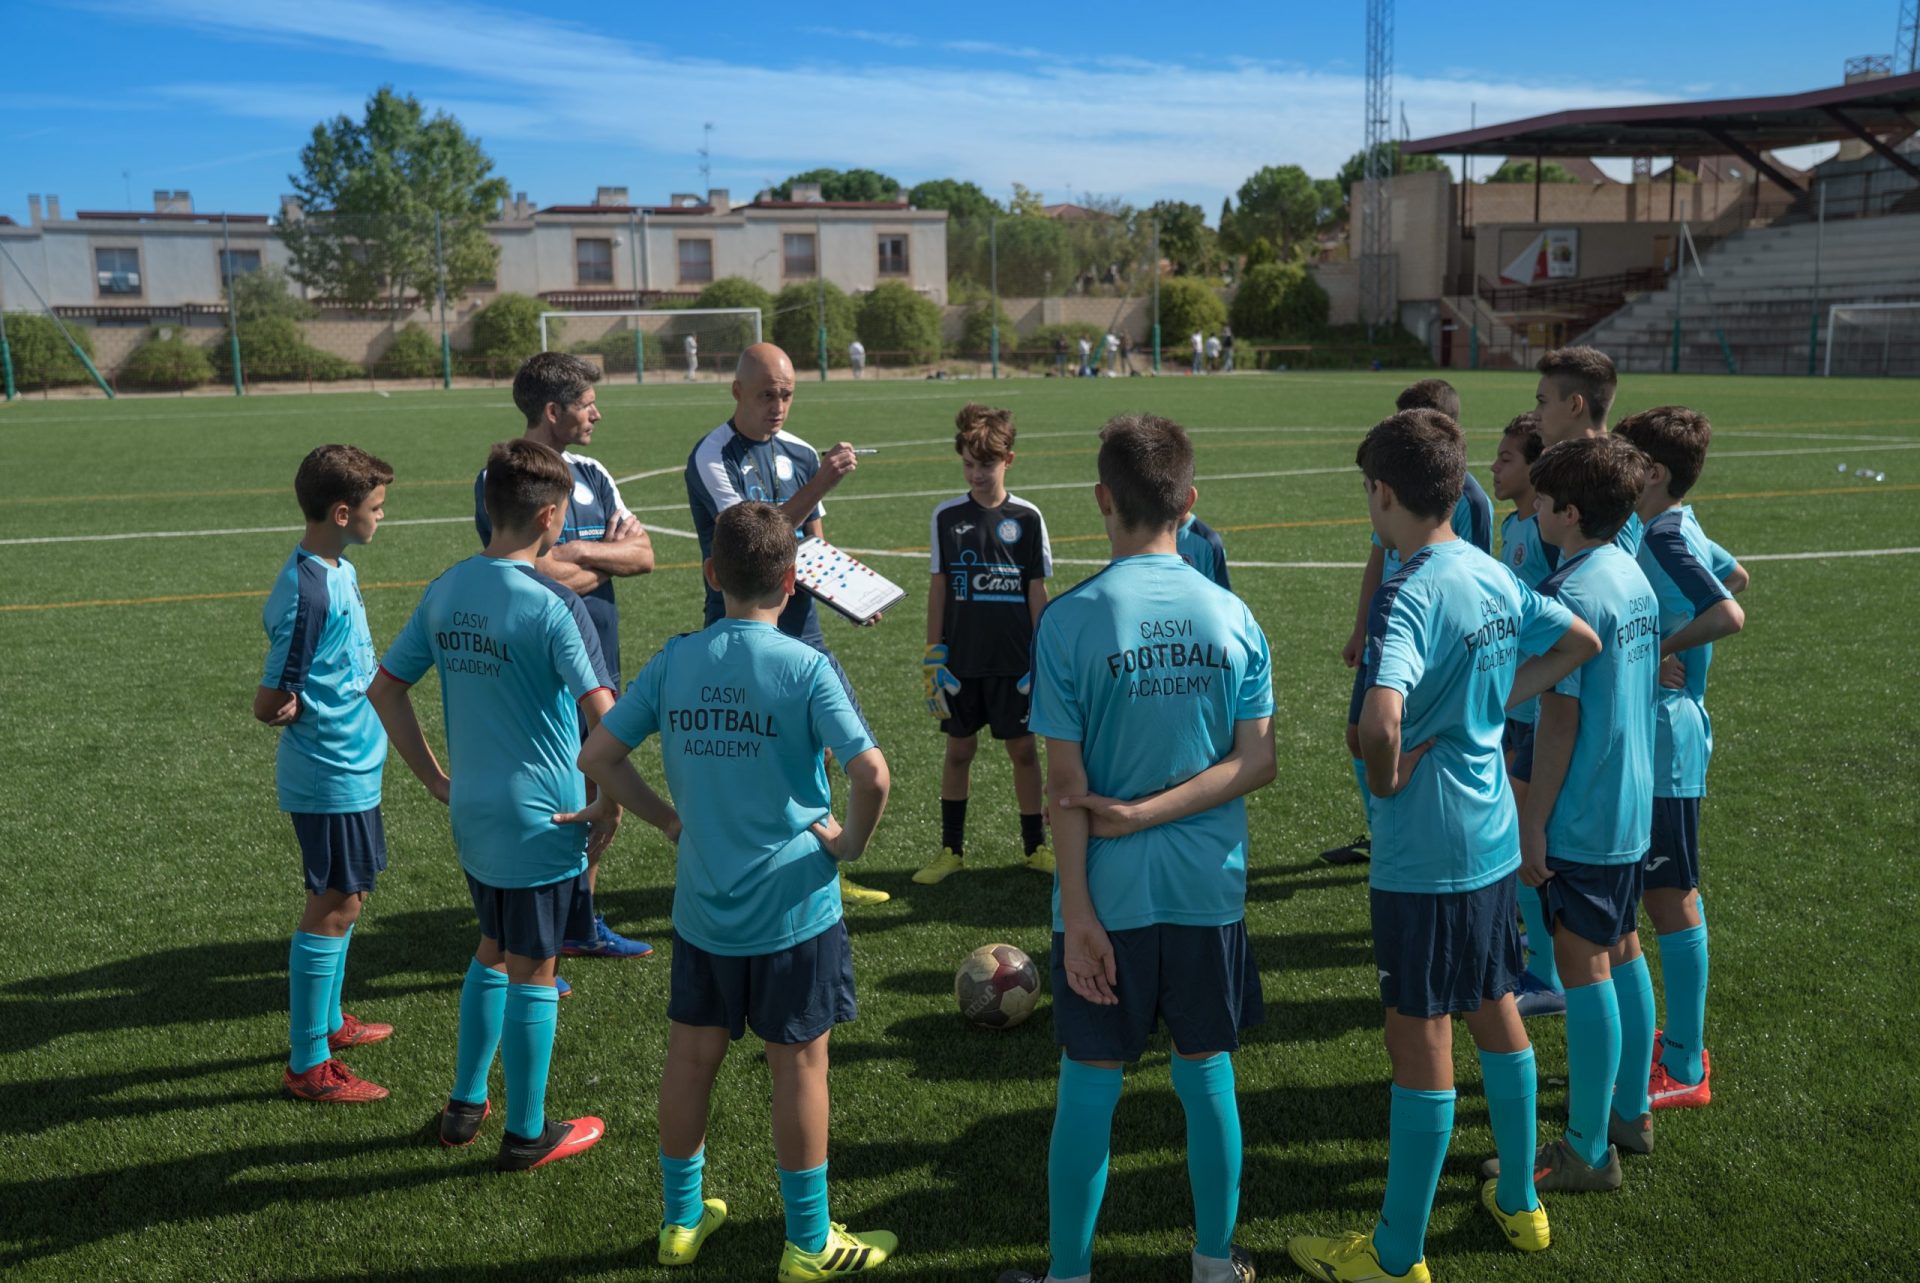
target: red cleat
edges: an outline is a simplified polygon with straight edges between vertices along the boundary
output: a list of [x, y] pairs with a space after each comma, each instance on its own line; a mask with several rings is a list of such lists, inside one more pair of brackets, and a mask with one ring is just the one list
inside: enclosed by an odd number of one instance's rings
[[510, 1132], [504, 1135], [496, 1166], [498, 1171], [525, 1171], [584, 1152], [605, 1136], [605, 1123], [598, 1117], [588, 1116], [563, 1122], [549, 1121], [540, 1137], [530, 1139], [520, 1137]]
[[342, 1012], [342, 1026], [330, 1034], [328, 1040], [329, 1050], [336, 1052], [350, 1047], [382, 1041], [392, 1036], [395, 1028], [389, 1024], [363, 1022], [351, 1013]]
[[283, 1088], [295, 1099], [315, 1102], [336, 1103], [361, 1103], [385, 1099], [389, 1094], [388, 1089], [357, 1076], [338, 1059], [330, 1059], [301, 1074], [295, 1074], [289, 1069], [283, 1074]]
[[1712, 1099], [1710, 1088], [1711, 1069], [1710, 1056], [1703, 1048], [1702, 1055], [1703, 1074], [1699, 1083], [1690, 1086], [1675, 1079], [1663, 1064], [1656, 1062], [1652, 1069], [1649, 1085], [1649, 1095], [1652, 1109], [1696, 1108], [1708, 1105]]

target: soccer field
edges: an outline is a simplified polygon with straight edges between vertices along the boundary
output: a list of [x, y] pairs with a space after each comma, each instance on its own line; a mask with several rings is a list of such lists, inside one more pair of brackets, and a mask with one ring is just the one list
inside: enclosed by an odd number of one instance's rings
[[[344, 1058], [394, 1094], [380, 1105], [325, 1109], [285, 1099], [287, 941], [301, 905], [298, 852], [273, 790], [274, 734], [248, 716], [264, 653], [260, 603], [300, 529], [291, 476], [312, 445], [351, 441], [396, 469], [379, 538], [354, 554], [376, 643], [384, 650], [433, 575], [475, 550], [471, 485], [490, 443], [521, 430], [505, 390], [18, 403], [0, 409], [0, 1027], [0, 1268], [18, 1279], [660, 1278], [654, 1099], [665, 1042], [668, 962], [568, 959], [548, 1112], [601, 1114], [609, 1136], [592, 1154], [525, 1177], [491, 1173], [501, 1110], [473, 1150], [441, 1150], [430, 1128], [450, 1084], [460, 981], [476, 932], [442, 808], [390, 759], [385, 804], [391, 862], [354, 935], [346, 1004], [398, 1034]], [[850, 911], [861, 1017], [833, 1035], [832, 1216], [901, 1237], [884, 1277], [980, 1281], [1046, 1263], [1046, 1149], [1058, 1056], [1046, 1007], [1010, 1033], [973, 1030], [955, 1013], [951, 975], [972, 947], [1005, 939], [1046, 960], [1048, 884], [1022, 868], [1007, 758], [987, 744], [975, 764], [968, 870], [931, 889], [907, 880], [938, 849], [939, 732], [920, 704], [923, 555], [932, 505], [964, 489], [951, 445], [953, 412], [969, 397], [1011, 406], [1021, 435], [1007, 485], [1046, 514], [1061, 590], [1107, 556], [1091, 491], [1098, 426], [1114, 412], [1151, 409], [1188, 425], [1199, 449], [1199, 514], [1224, 534], [1236, 583], [1273, 643], [1279, 780], [1250, 799], [1249, 921], [1269, 1012], [1237, 1059], [1246, 1156], [1239, 1235], [1267, 1278], [1298, 1277], [1283, 1248], [1290, 1234], [1368, 1228], [1384, 1185], [1389, 1099], [1363, 869], [1331, 869], [1314, 855], [1363, 829], [1341, 736], [1350, 680], [1340, 661], [1369, 532], [1353, 448], [1410, 376], [1299, 374], [1202, 379], [800, 385], [789, 429], [811, 442], [880, 446], [828, 503], [827, 534], [909, 587], [907, 603], [872, 630], [825, 619], [893, 769], [894, 797], [857, 880], [893, 892], [891, 904]], [[1718, 648], [1709, 698], [1717, 743], [1703, 837], [1712, 952], [1713, 1105], [1658, 1115], [1656, 1154], [1627, 1162], [1620, 1194], [1550, 1196], [1553, 1249], [1530, 1259], [1509, 1250], [1477, 1203], [1478, 1163], [1494, 1151], [1471, 1044], [1457, 1026], [1458, 1120], [1427, 1243], [1441, 1280], [1910, 1279], [1920, 1247], [1914, 956], [1920, 726], [1906, 674], [1920, 613], [1904, 582], [1920, 565], [1920, 387], [1892, 382], [1627, 376], [1614, 414], [1678, 400], [1711, 414], [1716, 439], [1693, 503], [1705, 529], [1752, 570], [1745, 633]], [[656, 536], [657, 572], [619, 585], [628, 678], [668, 636], [700, 626], [701, 592], [681, 470], [694, 440], [731, 413], [725, 385], [606, 385], [593, 448]], [[1191, 1239], [1182, 1120], [1161, 1038], [1127, 1078], [1094, 1264], [1104, 1280], [1185, 1280]], [[705, 1188], [733, 1210], [687, 1279], [772, 1278], [782, 1239], [763, 1058], [747, 1040], [722, 1070], [711, 1123]], [[599, 899], [614, 928], [664, 945], [671, 901], [671, 851], [631, 819], [603, 865]], [[1459, 375], [1472, 463], [1484, 484], [1501, 423], [1532, 404], [1532, 374]], [[1563, 1023], [1535, 1020], [1543, 1137], [1565, 1121]], [[438, 746], [439, 699], [415, 701]], [[634, 758], [658, 784], [658, 750]]]

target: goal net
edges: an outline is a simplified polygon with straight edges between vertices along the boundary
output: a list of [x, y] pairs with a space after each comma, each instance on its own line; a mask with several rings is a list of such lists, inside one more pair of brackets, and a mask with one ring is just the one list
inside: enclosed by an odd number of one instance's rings
[[1920, 376], [1920, 302], [1839, 304], [1829, 307], [1825, 339], [1824, 375]]
[[541, 312], [539, 320], [542, 349], [565, 351], [597, 358], [608, 375], [633, 375], [637, 381], [731, 379], [742, 351], [763, 339], [763, 317], [758, 308], [724, 308]]

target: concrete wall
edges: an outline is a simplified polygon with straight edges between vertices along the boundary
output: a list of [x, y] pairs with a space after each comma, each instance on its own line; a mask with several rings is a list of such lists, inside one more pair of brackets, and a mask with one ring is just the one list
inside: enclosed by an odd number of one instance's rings
[[[1711, 219], [1743, 199], [1752, 200], [1751, 185], [1731, 183], [1680, 183], [1673, 185], [1673, 216], [1669, 219], [1669, 190], [1666, 182], [1643, 181], [1636, 184], [1541, 184], [1540, 222], [1553, 224], [1651, 221], [1688, 221], [1697, 223]], [[1534, 222], [1534, 186], [1530, 183], [1474, 184], [1468, 194], [1468, 223], [1477, 226]]]
[[1360, 323], [1360, 264], [1350, 259], [1313, 264], [1309, 269], [1314, 278], [1328, 294], [1330, 305], [1329, 320], [1331, 325], [1349, 325]]
[[[1437, 171], [1400, 176], [1390, 181], [1390, 244], [1395, 263], [1398, 299], [1425, 300], [1440, 298], [1444, 290], [1455, 226], [1452, 183], [1447, 172]], [[1356, 257], [1365, 241], [1365, 203], [1362, 183], [1353, 185], [1350, 244]]]
[[[53, 307], [127, 307], [176, 306], [188, 302], [217, 303], [224, 298], [218, 266], [223, 232], [217, 220], [193, 223], [71, 220], [34, 227], [0, 227], [0, 238], [16, 266]], [[96, 248], [128, 248], [137, 252], [140, 278], [138, 293], [110, 294], [101, 292], [96, 278]], [[231, 225], [232, 249], [260, 251], [264, 265], [287, 266], [288, 255], [265, 223]], [[13, 310], [38, 310], [32, 294], [11, 268], [0, 273], [0, 305]]]

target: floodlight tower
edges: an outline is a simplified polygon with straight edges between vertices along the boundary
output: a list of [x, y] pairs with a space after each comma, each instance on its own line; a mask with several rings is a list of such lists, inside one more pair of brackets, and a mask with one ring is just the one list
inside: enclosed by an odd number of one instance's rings
[[1902, 0], [1896, 37], [1893, 61], [1896, 74], [1913, 72], [1920, 69], [1920, 0]]
[[1365, 153], [1360, 256], [1360, 315], [1372, 335], [1375, 327], [1391, 323], [1395, 304], [1391, 252], [1390, 203], [1387, 182], [1393, 171], [1392, 100], [1393, 0], [1367, 0]]

